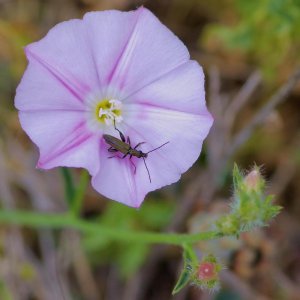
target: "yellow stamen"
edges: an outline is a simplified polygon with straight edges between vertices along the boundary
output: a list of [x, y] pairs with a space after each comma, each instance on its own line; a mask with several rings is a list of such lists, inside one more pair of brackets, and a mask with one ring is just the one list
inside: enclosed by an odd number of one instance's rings
[[104, 99], [96, 105], [95, 112], [95, 116], [97, 120], [108, 125], [109, 125], [113, 124], [114, 120], [118, 122], [122, 121], [121, 110], [122, 103], [118, 100], [113, 99], [107, 100], [109, 99]]

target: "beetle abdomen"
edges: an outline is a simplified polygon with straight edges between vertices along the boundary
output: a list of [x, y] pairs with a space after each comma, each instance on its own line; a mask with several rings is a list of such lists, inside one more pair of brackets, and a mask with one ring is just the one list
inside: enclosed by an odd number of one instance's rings
[[115, 137], [107, 134], [104, 134], [103, 137], [106, 143], [115, 149], [124, 154], [127, 154], [131, 148], [130, 145], [127, 144]]

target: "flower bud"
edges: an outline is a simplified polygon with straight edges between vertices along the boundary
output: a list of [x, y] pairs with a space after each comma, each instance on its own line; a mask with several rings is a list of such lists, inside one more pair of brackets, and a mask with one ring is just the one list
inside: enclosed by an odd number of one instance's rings
[[245, 178], [245, 184], [248, 188], [255, 189], [257, 187], [259, 178], [260, 176], [259, 172], [256, 170], [252, 170]]
[[262, 191], [262, 190], [264, 186], [264, 180], [262, 176], [261, 175], [259, 168], [256, 166], [245, 176], [244, 181], [245, 188], [249, 191], [253, 190], [258, 192]]
[[265, 224], [278, 214], [281, 208], [279, 206], [273, 205], [273, 195], [265, 195], [265, 181], [260, 172], [259, 168], [256, 165], [245, 177], [235, 163], [233, 171], [233, 178], [234, 192], [231, 204], [230, 203], [231, 210], [228, 215], [223, 216], [218, 219], [215, 224], [222, 235], [238, 235], [242, 232], [251, 230], [256, 227], [261, 227], [267, 225]]
[[222, 267], [217, 261], [216, 257], [213, 255], [209, 255], [207, 256], [206, 256], [199, 262], [197, 266], [194, 266], [193, 274], [192, 278], [192, 282], [196, 285], [203, 289], [206, 289], [215, 290], [219, 288], [219, 272], [221, 271]]
[[217, 275], [216, 272], [215, 268], [215, 264], [210, 262], [202, 262], [198, 267], [198, 278], [201, 280], [210, 280], [215, 279]]
[[240, 227], [240, 223], [238, 217], [234, 214], [229, 214], [219, 218], [219, 220], [217, 220], [216, 225], [219, 231], [224, 235], [236, 235], [239, 233]]

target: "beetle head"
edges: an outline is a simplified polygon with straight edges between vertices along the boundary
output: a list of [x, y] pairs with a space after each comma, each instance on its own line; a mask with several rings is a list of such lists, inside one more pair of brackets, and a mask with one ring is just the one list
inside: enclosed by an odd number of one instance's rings
[[147, 158], [148, 154], [149, 153], [145, 153], [141, 151], [139, 151], [140, 153], [140, 157], [142, 157]]

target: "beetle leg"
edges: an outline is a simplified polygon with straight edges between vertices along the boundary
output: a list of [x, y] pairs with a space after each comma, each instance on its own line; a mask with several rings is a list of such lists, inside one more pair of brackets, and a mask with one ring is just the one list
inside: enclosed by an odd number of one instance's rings
[[108, 152], [118, 152], [118, 150], [112, 147], [111, 146], [108, 150]]
[[133, 165], [134, 169], [134, 174], [136, 174], [136, 167], [132, 160], [131, 161], [131, 157], [129, 160], [132, 165]]
[[125, 142], [125, 140], [126, 140], [124, 135], [121, 131], [117, 129], [119, 131], [120, 137], [123, 142]]
[[114, 158], [118, 158], [121, 159], [123, 158], [117, 155], [112, 156], [108, 157], [108, 159]]
[[131, 147], [131, 143], [129, 135], [127, 138], [127, 142]]
[[123, 155], [122, 159], [126, 158], [127, 156], [128, 154], [129, 156], [129, 152], [127, 152], [127, 153]]
[[145, 144], [145, 142], [141, 142], [137, 144], [134, 148], [134, 149], [138, 149], [136, 148], [143, 144]]

